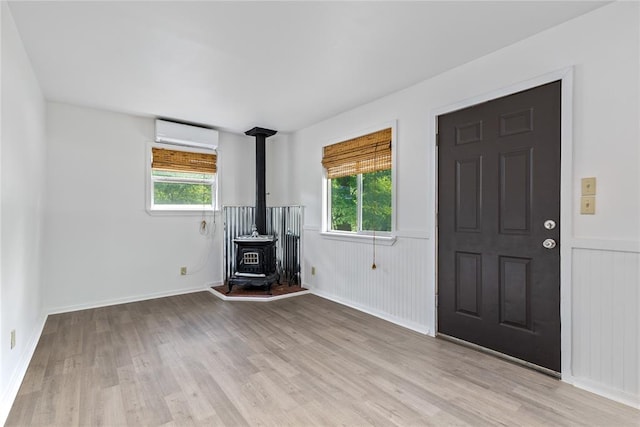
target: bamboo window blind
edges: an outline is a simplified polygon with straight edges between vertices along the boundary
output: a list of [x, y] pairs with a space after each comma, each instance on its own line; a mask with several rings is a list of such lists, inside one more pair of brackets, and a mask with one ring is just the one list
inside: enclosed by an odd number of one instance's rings
[[391, 169], [392, 165], [392, 128], [382, 130], [334, 144], [323, 147], [323, 156], [322, 163], [327, 171], [327, 177], [330, 179], [359, 174]]
[[216, 154], [189, 152], [152, 147], [152, 169], [158, 170], [171, 171], [215, 174], [217, 170], [216, 164], [217, 158]]

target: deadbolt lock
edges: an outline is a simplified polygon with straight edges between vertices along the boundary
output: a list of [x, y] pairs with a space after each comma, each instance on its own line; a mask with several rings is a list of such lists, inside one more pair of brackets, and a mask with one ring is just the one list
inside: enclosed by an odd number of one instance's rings
[[549, 230], [552, 230], [556, 228], [556, 222], [552, 220], [549, 219], [544, 222], [544, 227]]

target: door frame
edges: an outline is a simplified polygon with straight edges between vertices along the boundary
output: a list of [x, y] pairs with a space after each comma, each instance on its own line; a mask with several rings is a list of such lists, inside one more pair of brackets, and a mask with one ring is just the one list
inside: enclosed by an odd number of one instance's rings
[[572, 331], [571, 316], [572, 258], [573, 202], [573, 143], [572, 139], [573, 97], [573, 67], [567, 67], [518, 83], [501, 88], [434, 109], [429, 114], [429, 127], [430, 177], [433, 184], [430, 189], [433, 193], [430, 198], [432, 217], [430, 228], [432, 237], [431, 244], [434, 287], [429, 292], [432, 297], [433, 331], [432, 336], [437, 335], [438, 325], [437, 309], [438, 299], [438, 273], [437, 269], [438, 239], [437, 219], [438, 201], [438, 149], [436, 143], [436, 135], [438, 131], [438, 116], [478, 104], [506, 96], [559, 80], [561, 81], [561, 127], [560, 198], [560, 221], [561, 225], [560, 240], [560, 309], [561, 339], [561, 380], [572, 383], [571, 356]]

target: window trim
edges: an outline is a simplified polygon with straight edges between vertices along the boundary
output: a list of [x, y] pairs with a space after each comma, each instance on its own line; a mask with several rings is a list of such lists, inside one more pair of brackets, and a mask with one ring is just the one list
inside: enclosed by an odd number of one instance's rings
[[[192, 216], [198, 216], [204, 213], [209, 214], [219, 212], [220, 208], [219, 200], [220, 154], [218, 150], [206, 149], [201, 147], [184, 145], [176, 145], [164, 143], [148, 142], [146, 149], [146, 180], [145, 191], [146, 195], [145, 200], [147, 213], [151, 215], [169, 215]], [[217, 169], [212, 184], [212, 207], [210, 208], [199, 205], [154, 205], [154, 182], [160, 181], [169, 182], [177, 182], [181, 180], [163, 179], [154, 179], [152, 176], [153, 148], [160, 148], [181, 151], [208, 154], [216, 153], [217, 159]], [[189, 183], [190, 179], [182, 179], [183, 182]]]
[[[389, 128], [392, 130], [392, 148], [391, 152], [392, 158], [392, 165], [391, 172], [392, 186], [391, 203], [392, 207], [391, 224], [391, 232], [375, 231], [375, 241], [384, 245], [392, 245], [396, 239], [397, 230], [396, 226], [397, 172], [397, 163], [396, 159], [398, 146], [397, 139], [396, 120], [391, 121], [381, 124], [356, 132], [350, 134], [340, 138], [335, 138], [322, 145], [324, 146], [337, 143]], [[335, 240], [352, 241], [366, 243], [374, 241], [374, 235], [373, 231], [359, 231], [353, 232], [345, 231], [331, 230], [331, 219], [330, 180], [327, 176], [327, 171], [323, 166], [322, 171], [322, 215], [321, 236]], [[362, 213], [360, 205], [361, 201], [359, 196], [358, 201], [358, 215], [360, 225]], [[362, 180], [358, 179], [358, 187], [361, 195]]]

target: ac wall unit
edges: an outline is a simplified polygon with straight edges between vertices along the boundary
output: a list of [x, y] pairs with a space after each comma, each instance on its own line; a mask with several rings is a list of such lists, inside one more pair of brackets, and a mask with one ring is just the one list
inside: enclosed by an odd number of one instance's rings
[[164, 120], [156, 119], [156, 136], [155, 141], [161, 143], [188, 146], [215, 150], [218, 145], [218, 131], [212, 129], [172, 122]]

